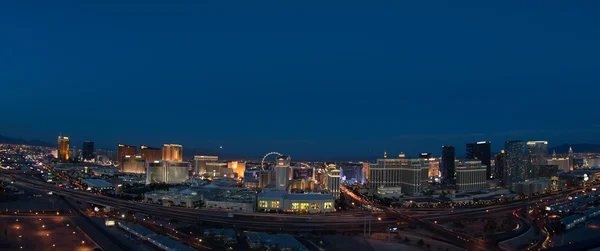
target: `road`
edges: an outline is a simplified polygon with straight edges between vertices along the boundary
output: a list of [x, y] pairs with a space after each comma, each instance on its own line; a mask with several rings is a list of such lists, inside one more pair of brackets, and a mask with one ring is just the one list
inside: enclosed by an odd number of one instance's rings
[[209, 224], [221, 227], [228, 227], [258, 231], [303, 232], [362, 232], [365, 225], [365, 219], [373, 220], [371, 226], [373, 230], [383, 230], [397, 221], [385, 219], [379, 220], [372, 214], [364, 212], [337, 213], [333, 214], [313, 215], [274, 214], [258, 213], [233, 213], [233, 218], [228, 211], [217, 211], [167, 206], [129, 201], [114, 198], [88, 192], [74, 190], [58, 187], [21, 172], [1, 172], [0, 176], [15, 181], [15, 185], [24, 186], [46, 192], [51, 191], [56, 194], [78, 201], [107, 206], [126, 211], [143, 213], [149, 215], [179, 220], [184, 222]]
[[[371, 208], [377, 208], [384, 211], [388, 217], [410, 222], [412, 224], [416, 224], [428, 231], [434, 233], [441, 239], [455, 245], [471, 250], [499, 250], [498, 242], [521, 235], [534, 226], [531, 222], [524, 218], [520, 217], [516, 214], [519, 210], [526, 209], [530, 206], [536, 206], [541, 203], [546, 204], [559, 203], [567, 200], [568, 196], [578, 193], [578, 189], [563, 191], [559, 193], [534, 199], [514, 201], [498, 205], [493, 205], [475, 208], [430, 208], [400, 209], [387, 207], [375, 204], [362, 198], [343, 186], [341, 190], [355, 202], [361, 203]], [[514, 221], [518, 222], [520, 227], [511, 232], [491, 236], [484, 240], [458, 233], [449, 228], [436, 224], [437, 221], [467, 218], [480, 218], [505, 217], [510, 215]]]

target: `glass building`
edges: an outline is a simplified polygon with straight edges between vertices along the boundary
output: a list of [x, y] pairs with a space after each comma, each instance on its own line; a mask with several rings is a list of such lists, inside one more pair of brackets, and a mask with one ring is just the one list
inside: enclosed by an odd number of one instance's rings
[[492, 177], [491, 168], [491, 142], [487, 141], [481, 141], [474, 143], [470, 143], [466, 145], [466, 156], [465, 156], [467, 160], [481, 160], [481, 164], [486, 167], [486, 176], [488, 180]]
[[510, 186], [513, 183], [524, 181], [527, 177], [528, 154], [528, 150], [526, 142], [521, 140], [514, 140], [505, 142], [505, 170], [503, 183]]

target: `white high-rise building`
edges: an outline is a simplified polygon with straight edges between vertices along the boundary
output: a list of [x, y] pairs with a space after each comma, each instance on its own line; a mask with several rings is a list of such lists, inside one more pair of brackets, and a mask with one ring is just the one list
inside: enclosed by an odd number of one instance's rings
[[427, 186], [429, 165], [424, 159], [409, 159], [400, 158], [396, 159], [378, 159], [376, 164], [369, 164], [369, 186], [372, 193], [381, 188], [394, 188], [401, 187], [402, 192], [412, 196], [420, 195]]
[[483, 189], [487, 187], [487, 183], [486, 179], [487, 175], [487, 167], [482, 165], [481, 160], [472, 160], [470, 161], [466, 161], [462, 163], [456, 167], [456, 187], [458, 191], [475, 191]]
[[425, 189], [427, 188], [429, 176], [429, 163], [422, 159], [407, 159], [407, 164], [401, 167], [401, 184], [402, 192], [409, 195], [413, 196], [417, 196], [422, 194]]
[[279, 156], [276, 161], [275, 167], [274, 168], [276, 175], [276, 181], [275, 188], [276, 190], [285, 191], [287, 190], [289, 182], [290, 158], [291, 157], [283, 156]]
[[336, 168], [336, 164], [331, 164], [327, 166], [326, 173], [326, 182], [327, 182], [326, 186], [328, 190], [332, 195], [334, 199], [339, 199], [340, 195], [340, 170]]

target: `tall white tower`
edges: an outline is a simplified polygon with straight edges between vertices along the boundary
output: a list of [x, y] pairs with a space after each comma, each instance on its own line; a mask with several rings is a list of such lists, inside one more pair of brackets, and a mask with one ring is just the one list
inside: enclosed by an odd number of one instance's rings
[[283, 191], [287, 190], [289, 181], [290, 158], [291, 157], [283, 156], [279, 156], [276, 161], [275, 167], [274, 169], [276, 173], [276, 185], [275, 189], [279, 191]]
[[340, 195], [340, 169], [337, 169], [335, 164], [329, 164], [326, 171], [327, 177], [327, 189], [329, 190], [332, 195], [334, 199], [339, 199]]

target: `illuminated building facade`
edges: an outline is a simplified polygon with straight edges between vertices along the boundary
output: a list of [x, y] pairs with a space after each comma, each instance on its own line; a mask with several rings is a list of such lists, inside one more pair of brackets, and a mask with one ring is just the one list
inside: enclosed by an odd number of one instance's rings
[[177, 184], [185, 182], [189, 177], [189, 169], [192, 165], [188, 162], [170, 161], [160, 160], [158, 161], [154, 161], [148, 162], [147, 166], [146, 177], [147, 177], [146, 184], [158, 183]]
[[543, 171], [542, 169], [546, 168], [548, 155], [548, 141], [528, 141], [527, 144], [528, 159], [527, 178], [532, 179], [538, 178], [538, 177]]
[[291, 180], [289, 188], [290, 192], [294, 193], [298, 193], [311, 192], [315, 191], [315, 182], [312, 180]]
[[497, 153], [495, 156], [495, 169], [494, 179], [498, 181], [500, 186], [504, 186], [507, 184], [504, 184], [506, 172], [505, 150], [501, 150], [501, 152]]
[[363, 176], [362, 182], [365, 183], [366, 183], [368, 179], [369, 181], [369, 163], [365, 162], [364, 164], [363, 162], [363, 167], [362, 172], [363, 174], [362, 178]]
[[487, 167], [483, 166], [481, 160], [470, 160], [464, 162], [456, 168], [457, 177], [456, 182], [456, 189], [461, 192], [466, 191], [475, 191], [487, 188], [487, 177], [486, 179], [487, 171]]
[[555, 158], [557, 157], [548, 160], [548, 165], [556, 165], [560, 171], [566, 172], [570, 171], [570, 167], [569, 166], [570, 162], [569, 158]]
[[140, 156], [144, 157], [146, 161], [150, 161], [161, 160], [162, 158], [162, 149], [160, 148], [156, 148], [150, 147], [143, 145], [141, 145], [140, 148]]
[[146, 173], [146, 161], [144, 157], [142, 156], [135, 156], [127, 155], [123, 158], [123, 162], [121, 166], [121, 172], [132, 173], [142, 174]]
[[244, 177], [244, 173], [246, 169], [246, 164], [245, 162], [231, 161], [232, 162], [228, 162], [228, 168], [232, 170], [233, 172], [237, 174], [238, 178], [242, 178]]
[[505, 168], [506, 170], [503, 183], [507, 186], [511, 187], [513, 183], [524, 181], [527, 177], [527, 172], [528, 156], [527, 145], [525, 141], [519, 140], [515, 140], [511, 141], [507, 141], [505, 144]]
[[206, 163], [206, 172], [203, 174], [210, 176], [210, 177], [214, 177], [221, 176], [221, 169], [223, 168], [227, 168], [228, 164], [226, 163]]
[[94, 158], [94, 142], [89, 141], [85, 141], [83, 142], [82, 151], [82, 158], [86, 160], [89, 160]]
[[429, 177], [439, 180], [440, 176], [441, 178], [440, 165], [440, 160], [436, 158], [428, 158], [430, 159], [426, 159], [426, 163], [427, 163], [429, 167], [428, 174]]
[[58, 148], [57, 157], [59, 160], [66, 161], [69, 159], [70, 143], [70, 139], [67, 137], [63, 136], [59, 136], [58, 139]]
[[258, 211], [267, 211], [309, 213], [317, 213], [334, 212], [334, 200], [330, 194], [318, 194], [314, 193], [300, 194], [288, 193], [285, 191], [264, 191], [258, 194], [258, 201], [257, 205]]
[[400, 186], [403, 193], [413, 196], [417, 196], [422, 194], [426, 187], [428, 183], [429, 178], [428, 174], [429, 164], [425, 161], [421, 159], [408, 159], [406, 165], [402, 165], [400, 169], [401, 173], [401, 179]]
[[132, 146], [123, 144], [118, 144], [117, 157], [117, 161], [119, 165], [121, 165], [126, 155], [133, 156], [137, 155], [137, 151], [136, 146]]
[[274, 168], [276, 174], [276, 180], [275, 189], [279, 191], [286, 191], [288, 187], [289, 182], [290, 158], [286, 156], [279, 156], [276, 161], [276, 164]]
[[482, 166], [486, 166], [487, 170], [486, 174], [488, 179], [494, 178], [491, 171], [491, 142], [487, 141], [479, 141], [481, 142], [471, 143], [466, 145], [466, 156], [465, 156], [467, 160], [481, 160]]
[[339, 199], [340, 195], [340, 170], [336, 168], [335, 164], [329, 164], [326, 170], [327, 179], [326, 180], [326, 186], [328, 191], [330, 192], [334, 199]]
[[369, 164], [370, 172], [369, 188], [372, 193], [382, 188], [390, 188], [401, 187], [401, 190], [405, 193], [412, 196], [420, 195], [423, 191], [428, 183], [429, 165], [425, 159], [408, 159], [401, 158], [397, 159], [378, 159], [376, 164]]
[[378, 159], [377, 163], [373, 163], [369, 164], [369, 181], [368, 183], [371, 191], [375, 191], [379, 188], [392, 187], [400, 187], [401, 183], [401, 167], [407, 164], [406, 159]]
[[182, 156], [183, 152], [182, 151], [182, 146], [177, 144], [164, 144], [163, 149], [162, 159], [164, 160], [171, 161], [182, 161]]
[[214, 163], [218, 162], [218, 156], [194, 156], [194, 162], [193, 173], [194, 175], [198, 175], [203, 174], [208, 172], [207, 165], [207, 163]]

